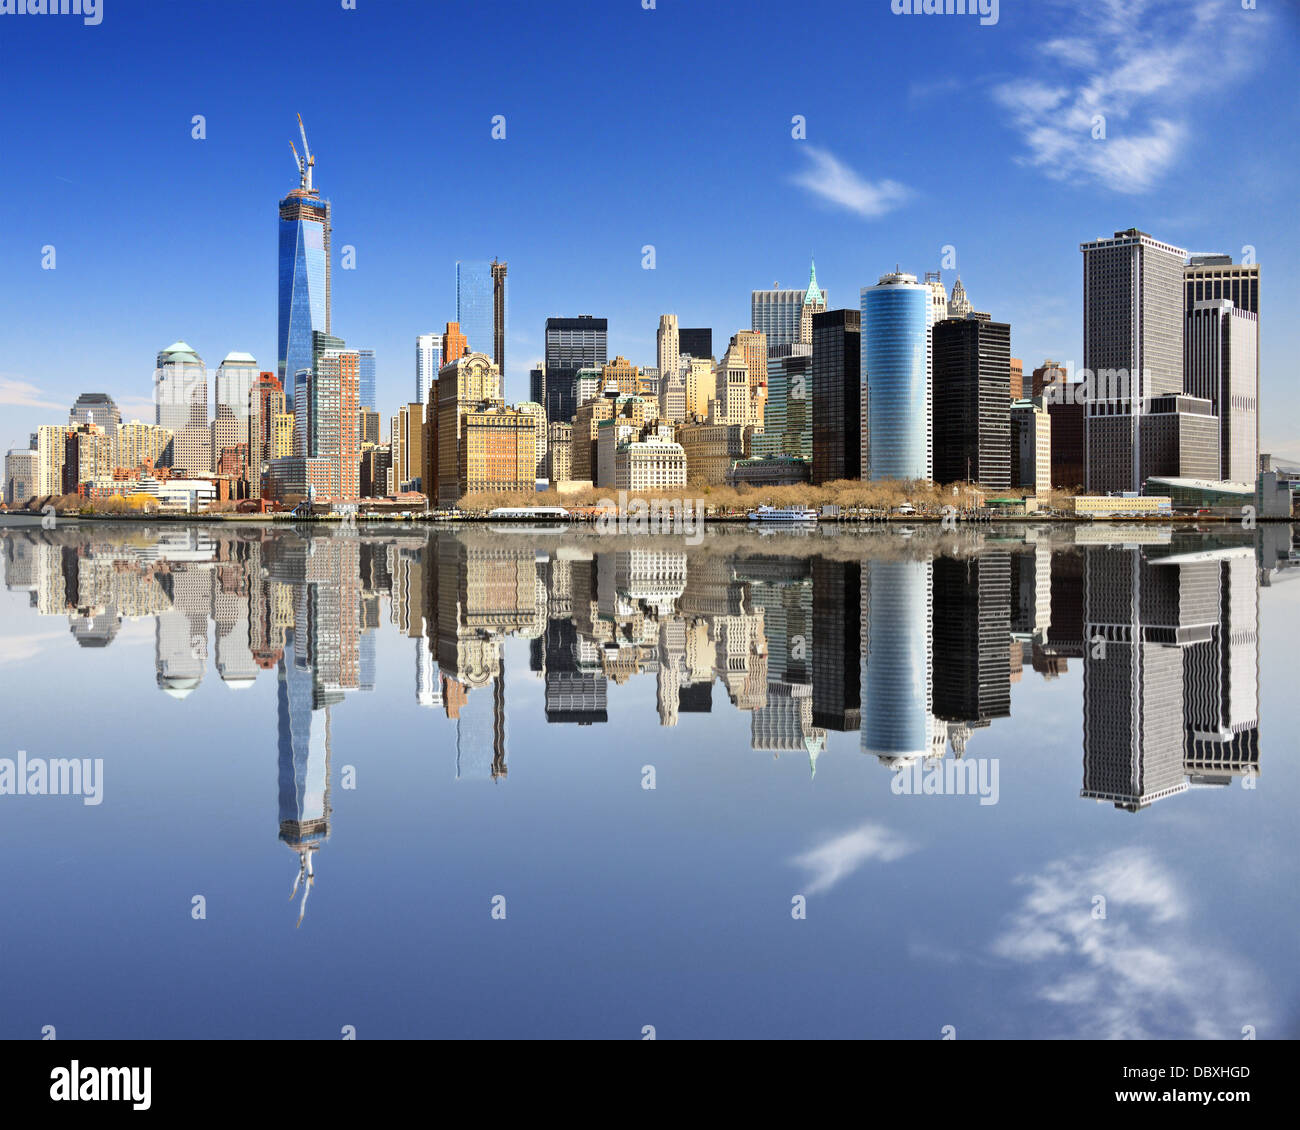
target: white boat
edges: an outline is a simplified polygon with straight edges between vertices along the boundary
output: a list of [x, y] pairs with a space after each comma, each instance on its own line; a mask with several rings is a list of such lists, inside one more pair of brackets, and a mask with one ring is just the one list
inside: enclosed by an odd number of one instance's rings
[[818, 521], [818, 512], [810, 507], [779, 507], [761, 506], [749, 513], [749, 521], [754, 522], [787, 523], [814, 523]]

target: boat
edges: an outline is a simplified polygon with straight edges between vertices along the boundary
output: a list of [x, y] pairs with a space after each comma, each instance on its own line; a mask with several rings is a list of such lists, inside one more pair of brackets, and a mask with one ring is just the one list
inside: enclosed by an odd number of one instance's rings
[[749, 513], [749, 521], [754, 522], [760, 522], [794, 524], [813, 523], [818, 521], [817, 511], [809, 507], [795, 506], [783, 507], [760, 506]]

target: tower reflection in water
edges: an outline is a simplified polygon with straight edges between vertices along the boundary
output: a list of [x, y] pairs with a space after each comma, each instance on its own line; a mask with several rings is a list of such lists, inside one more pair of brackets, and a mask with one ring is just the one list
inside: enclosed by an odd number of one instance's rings
[[749, 712], [750, 749], [806, 758], [811, 774], [828, 751], [845, 750], [830, 735], [858, 733], [858, 748], [892, 769], [995, 747], [984, 733], [1008, 724], [1014, 683], [1036, 676], [1067, 690], [1071, 661], [1082, 665], [1082, 796], [1135, 812], [1194, 787], [1219, 787], [1261, 771], [1258, 699], [1260, 586], [1291, 575], [1298, 558], [1289, 527], [1179, 534], [1155, 527], [1022, 527], [994, 535], [927, 533], [907, 540], [879, 532], [792, 540], [729, 534], [697, 546], [580, 534], [541, 540], [528, 535], [377, 530], [337, 533], [232, 526], [148, 528], [105, 524], [1, 531], [6, 589], [26, 593], [34, 615], [65, 618], [78, 648], [108, 650], [125, 621], [154, 620], [155, 679], [161, 691], [182, 701], [201, 685], [212, 663], [224, 686], [243, 692], [272, 669], [277, 680], [279, 837], [299, 858], [292, 891], [302, 920], [331, 818], [331, 711], [376, 686], [375, 641], [381, 631], [407, 636], [415, 701], [455, 725], [449, 772], [457, 782], [508, 780], [506, 639], [528, 640], [529, 668], [543, 686], [538, 717], [514, 717], [519, 734], [536, 725], [601, 726], [611, 722], [611, 687], [651, 678], [661, 727], [717, 709]]

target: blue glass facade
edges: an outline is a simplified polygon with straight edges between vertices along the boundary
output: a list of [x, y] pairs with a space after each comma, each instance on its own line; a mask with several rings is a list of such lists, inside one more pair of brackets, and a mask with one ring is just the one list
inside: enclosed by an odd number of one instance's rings
[[863, 613], [867, 620], [867, 653], [863, 656], [861, 750], [886, 760], [930, 755], [932, 734], [930, 620], [932, 596], [932, 563], [928, 561], [871, 561], [866, 564], [867, 592]]
[[359, 350], [359, 385], [360, 407], [370, 411], [377, 411], [376, 370], [376, 364], [373, 350]]
[[456, 270], [457, 318], [462, 333], [466, 336], [470, 351], [484, 353], [491, 358], [494, 354], [493, 319], [493, 282], [490, 263], [486, 261], [457, 261]]
[[312, 365], [312, 332], [329, 332], [329, 206], [327, 202], [290, 196], [281, 202], [279, 230], [278, 376], [285, 388], [287, 398], [291, 399], [294, 374]]
[[861, 290], [862, 353], [861, 367], [867, 390], [868, 479], [931, 479], [929, 432], [930, 402], [927, 354], [927, 288], [917, 284], [913, 275], [886, 275], [877, 286]]

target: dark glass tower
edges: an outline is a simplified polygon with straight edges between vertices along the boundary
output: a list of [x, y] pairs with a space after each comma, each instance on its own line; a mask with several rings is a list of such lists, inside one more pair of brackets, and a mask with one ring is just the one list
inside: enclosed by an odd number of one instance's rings
[[313, 185], [314, 156], [310, 154], [300, 116], [298, 117], [305, 153], [300, 157], [294, 149], [300, 175], [300, 187], [289, 193], [279, 204], [278, 358], [277, 373], [291, 406], [295, 373], [312, 366], [312, 335], [314, 331], [331, 333], [331, 211], [329, 201], [323, 200]]
[[812, 314], [811, 398], [812, 402], [812, 482], [818, 484], [844, 479], [856, 479], [861, 477], [861, 314], [859, 310], [843, 309]]
[[607, 361], [607, 319], [583, 315], [576, 318], [547, 318], [545, 332], [545, 352], [544, 405], [548, 421], [570, 422], [577, 410], [577, 374], [580, 369], [591, 368], [600, 369]]
[[712, 358], [712, 328], [678, 328], [678, 347], [679, 355], [689, 355], [698, 358]]
[[939, 321], [933, 329], [934, 381], [934, 480], [940, 483], [977, 482], [990, 489], [1004, 490], [1010, 487], [1010, 326], [1004, 323], [968, 318]]

